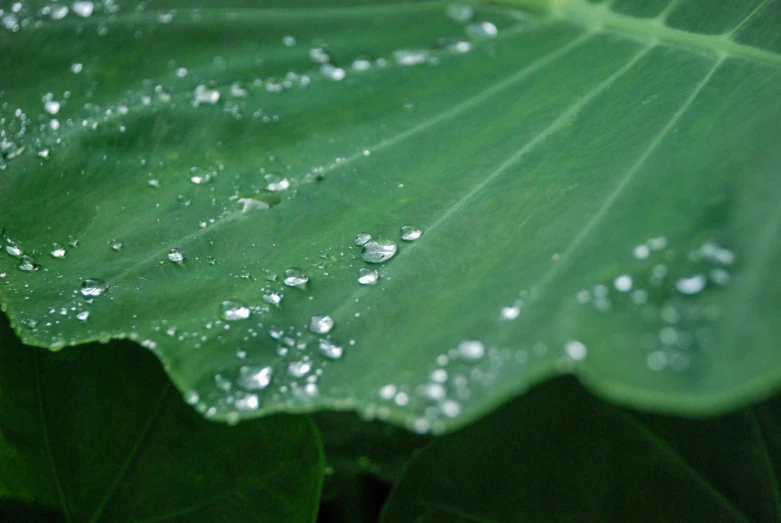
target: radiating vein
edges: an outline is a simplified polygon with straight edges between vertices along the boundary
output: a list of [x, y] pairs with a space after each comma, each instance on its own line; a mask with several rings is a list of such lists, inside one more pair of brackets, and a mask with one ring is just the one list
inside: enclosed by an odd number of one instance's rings
[[[390, 138], [382, 140], [372, 145], [367, 149], [377, 152], [391, 147], [428, 130], [444, 122], [448, 121], [490, 99], [498, 93], [519, 82], [543, 68], [555, 62], [568, 53], [579, 47], [592, 37], [592, 33], [584, 33], [560, 47], [529, 64], [520, 70], [501, 80], [475, 95], [424, 121], [397, 134]], [[188, 235], [177, 240], [181, 243], [185, 244], [213, 231], [226, 223], [242, 218], [241, 211], [235, 211], [227, 215], [210, 227], [199, 229]], [[133, 264], [108, 279], [108, 283], [113, 283], [133, 272], [140, 265], [146, 264], [149, 259], [165, 258], [170, 246], [166, 246], [154, 253], [150, 253], [141, 262]], [[337, 164], [333, 164], [324, 171], [328, 172], [343, 167], [363, 157], [363, 153], [356, 153]]]
[[764, 0], [750, 13], [734, 28], [727, 33], [726, 33], [725, 37], [729, 39], [734, 41], [734, 39], [746, 25], [754, 19], [766, 6], [769, 2], [769, 0]]
[[529, 301], [530, 306], [539, 296], [544, 295], [547, 286], [556, 278], [570, 257], [603, 219], [637, 174], [645, 163], [689, 109], [702, 90], [708, 83], [723, 62], [723, 57], [716, 60], [707, 73], [692, 91], [680, 107], [672, 116], [661, 130], [654, 137], [627, 172], [619, 179], [615, 187], [601, 204], [596, 212], [572, 240], [561, 254], [559, 259], [542, 277], [538, 283], [537, 291]]
[[146, 422], [139, 433], [133, 445], [131, 446], [127, 455], [115, 477], [114, 481], [110, 485], [101, 501], [88, 521], [94, 523], [98, 521], [102, 515], [108, 503], [119, 486], [130, 468], [149, 432], [160, 412], [164, 402], [171, 390], [171, 386], [170, 382], [166, 382], [163, 392], [154, 408], [151, 411]]
[[38, 400], [39, 411], [39, 415], [47, 456], [51, 467], [51, 471], [55, 484], [57, 493], [63, 516], [65, 519], [66, 523], [72, 521], [69, 508], [54, 457], [53, 450], [49, 436], [49, 430], [48, 423], [45, 411], [44, 397], [42, 387], [40, 371], [40, 361], [37, 349], [34, 356], [34, 364], [36, 379], [36, 388]]

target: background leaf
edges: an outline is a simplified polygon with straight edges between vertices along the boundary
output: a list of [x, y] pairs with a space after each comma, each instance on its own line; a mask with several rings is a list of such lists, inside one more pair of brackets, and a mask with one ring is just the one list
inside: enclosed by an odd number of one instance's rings
[[641, 414], [619, 408], [593, 398], [572, 380], [556, 380], [535, 389], [465, 430], [436, 439], [413, 460], [391, 496], [382, 516], [383, 523], [410, 522], [620, 521], [664, 522], [668, 521], [775, 522], [780, 521], [778, 475], [781, 465], [779, 397], [730, 415], [709, 420], [692, 420]]
[[279, 416], [234, 427], [206, 422], [181, 400], [152, 354], [122, 341], [52, 354], [20, 344], [5, 321], [0, 328], [0, 520], [23, 521], [17, 501], [60, 512], [64, 522], [218, 521], [297, 522], [314, 521], [317, 512], [323, 469], [322, 451], [316, 427], [308, 417]]
[[[278, 9], [279, 3], [234, 2], [170, 9], [177, 3], [120, 3], [115, 13], [68, 14], [61, 19], [25, 3], [19, 13], [5, 14], [0, 46], [5, 81], [1, 212], [11, 250], [0, 259], [2, 303], [23, 340], [53, 348], [100, 339], [128, 337], [155, 351], [176, 385], [208, 417], [232, 420], [283, 411], [350, 409], [423, 432], [459, 428], [551, 374], [575, 372], [596, 392], [639, 407], [698, 414], [726, 409], [776, 390], [781, 370], [778, 323], [781, 280], [772, 276], [781, 259], [779, 189], [781, 82], [780, 2], [691, 0], [645, 7], [627, 0], [611, 6], [566, 0], [536, 14], [489, 6], [455, 12], [444, 3], [350, 5], [318, 3], [316, 8]], [[380, 266], [378, 284], [360, 286], [359, 269], [369, 269], [353, 239], [363, 232], [398, 243], [398, 255]], [[306, 289], [285, 287], [285, 271], [295, 267], [310, 277]], [[328, 335], [309, 332], [312, 316], [331, 315], [336, 325]], [[100, 279], [108, 286], [101, 296], [84, 296], [81, 284]], [[403, 242], [399, 230], [410, 224], [423, 229], [419, 240]], [[270, 367], [271, 384], [260, 390], [265, 374], [243, 379]]]

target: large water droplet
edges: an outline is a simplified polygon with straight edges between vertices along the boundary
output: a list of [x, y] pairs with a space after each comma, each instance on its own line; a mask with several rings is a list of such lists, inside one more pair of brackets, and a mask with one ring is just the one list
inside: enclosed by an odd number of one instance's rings
[[97, 279], [87, 279], [82, 282], [80, 291], [83, 296], [88, 297], [94, 297], [99, 296], [107, 290], [108, 286], [103, 280]]
[[331, 316], [325, 315], [316, 315], [311, 318], [309, 326], [310, 331], [316, 334], [325, 334], [331, 331], [334, 326], [334, 321]]
[[363, 246], [370, 241], [371, 241], [372, 237], [370, 234], [366, 233], [360, 233], [356, 236], [355, 240], [355, 244], [359, 246]]
[[705, 288], [707, 281], [704, 275], [700, 274], [697, 274], [692, 276], [679, 278], [675, 284], [676, 289], [681, 293], [687, 295], [693, 295], [699, 293]]
[[55, 258], [64, 258], [66, 254], [66, 249], [60, 244], [57, 243], [53, 244], [52, 249], [50, 252], [51, 256]]
[[338, 359], [342, 357], [343, 353], [343, 347], [332, 342], [326, 339], [322, 339], [319, 343], [319, 349], [321, 353], [324, 356], [330, 359]]
[[268, 291], [263, 294], [263, 299], [264, 301], [273, 305], [279, 305], [283, 299], [283, 295], [281, 293], [274, 291]]
[[462, 340], [458, 346], [458, 353], [465, 359], [474, 360], [482, 358], [485, 353], [485, 348], [482, 342], [475, 340]]
[[266, 388], [270, 384], [272, 375], [272, 368], [268, 366], [264, 367], [243, 366], [239, 370], [238, 384], [243, 388], [247, 390], [261, 390]]
[[286, 286], [293, 287], [305, 287], [308, 281], [309, 281], [309, 277], [300, 269], [296, 268], [290, 268], [285, 271], [285, 276], [283, 282]]
[[171, 262], [175, 263], [180, 264], [184, 261], [184, 256], [180, 249], [175, 248], [171, 248], [168, 254], [168, 258]]
[[360, 268], [359, 271], [358, 282], [362, 285], [372, 285], [378, 282], [379, 276], [379, 271], [366, 268]]
[[225, 300], [220, 305], [220, 313], [222, 318], [227, 321], [231, 321], [244, 320], [250, 317], [251, 311], [246, 305], [240, 302], [232, 300]]
[[37, 263], [35, 259], [30, 256], [26, 255], [22, 255], [21, 258], [20, 264], [18, 268], [23, 271], [36, 271], [40, 269], [41, 265]]
[[79, 313], [76, 316], [79, 321], [83, 322], [87, 321], [90, 315], [90, 311], [83, 311]]
[[394, 242], [387, 240], [382, 240], [372, 241], [374, 240], [368, 242], [363, 246], [364, 250], [362, 254], [363, 260], [369, 263], [381, 263], [387, 261], [395, 255], [397, 251], [397, 246]]
[[79, 16], [86, 18], [92, 14], [94, 9], [94, 5], [92, 1], [75, 1], [72, 5], [73, 12]]
[[422, 234], [422, 230], [417, 227], [408, 225], [401, 228], [401, 239], [405, 241], [413, 241], [419, 238]]
[[614, 282], [614, 286], [618, 291], [623, 292], [627, 292], [632, 289], [633, 284], [633, 280], [631, 276], [624, 274], [615, 278]]
[[6, 239], [6, 252], [12, 256], [18, 257], [22, 255], [24, 250], [20, 247], [17, 243], [10, 239]]
[[466, 30], [467, 35], [477, 40], [484, 40], [496, 38], [498, 31], [495, 25], [489, 22], [478, 22], [467, 25]]

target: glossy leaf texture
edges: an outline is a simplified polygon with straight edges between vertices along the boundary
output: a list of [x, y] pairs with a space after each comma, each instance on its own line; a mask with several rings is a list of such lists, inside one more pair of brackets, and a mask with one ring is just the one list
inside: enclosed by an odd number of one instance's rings
[[316, 518], [323, 474], [323, 457], [318, 431], [310, 418], [281, 415], [232, 427], [206, 421], [183, 402], [153, 355], [124, 341], [54, 353], [22, 345], [4, 321], [0, 329], [0, 521], [38, 521], [40, 516], [18, 511], [25, 505], [55, 511], [66, 522], [168, 522], [179, 521], [204, 522], [311, 522]]
[[[699, 0], [602, 4], [563, 0], [507, 6], [455, 7], [446, 3], [325, 4], [293, 9], [255, 2], [96, 4], [94, 12], [57, 14], [23, 2], [2, 33], [4, 168], [0, 177], [0, 214], [7, 232], [0, 295], [13, 325], [26, 342], [55, 348], [100, 339], [129, 338], [154, 351], [181, 392], [199, 397], [196, 409], [213, 419], [249, 418], [277, 412], [348, 409], [423, 432], [441, 432], [465, 425], [533, 384], [558, 373], [576, 373], [594, 392], [643, 408], [696, 414], [727, 409], [775, 390], [781, 375], [779, 316], [781, 281], [773, 275], [779, 263], [781, 96], [780, 1]], [[360, 248], [354, 241], [363, 232], [376, 241]]]
[[660, 522], [675, 521], [772, 522], [780, 521], [778, 476], [781, 469], [779, 397], [729, 415], [713, 419], [695, 420], [637, 413], [594, 398], [570, 378], [561, 378], [540, 386], [464, 430], [433, 440], [430, 446], [413, 459], [392, 494], [380, 520], [384, 523], [495, 522], [616, 521]]

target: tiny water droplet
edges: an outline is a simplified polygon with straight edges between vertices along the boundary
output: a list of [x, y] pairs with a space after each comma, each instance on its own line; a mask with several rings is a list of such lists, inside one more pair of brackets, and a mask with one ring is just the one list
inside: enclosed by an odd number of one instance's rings
[[201, 84], [196, 87], [194, 93], [194, 103], [196, 106], [200, 104], [214, 104], [218, 102], [220, 98], [220, 94], [218, 90], [209, 88], [205, 85]]
[[30, 256], [26, 255], [22, 255], [21, 258], [20, 264], [18, 268], [23, 271], [36, 271], [40, 269], [41, 265], [37, 263], [35, 259]]
[[429, 54], [426, 50], [420, 49], [402, 49], [400, 50], [394, 51], [393, 55], [397, 64], [403, 66], [411, 66], [424, 64], [427, 61]]
[[290, 188], [290, 182], [288, 178], [284, 178], [274, 174], [268, 174], [264, 177], [267, 184], [266, 188], [270, 191], [275, 192], [282, 191], [286, 190]]
[[190, 405], [194, 405], [198, 403], [200, 399], [199, 394], [195, 391], [190, 391], [185, 394], [185, 399], [186, 403]]
[[326, 334], [331, 331], [334, 326], [334, 321], [331, 316], [325, 315], [315, 315], [310, 320], [309, 327], [310, 331], [316, 334]]
[[358, 274], [358, 282], [362, 285], [371, 285], [376, 284], [379, 278], [379, 271], [366, 268], [360, 268]]
[[79, 321], [83, 322], [87, 321], [90, 315], [90, 311], [83, 311], [79, 313], [76, 316]]
[[496, 38], [498, 34], [498, 31], [495, 25], [489, 22], [479, 22], [475, 23], [472, 23], [466, 26], [466, 32], [468, 36], [477, 40], [484, 40]]
[[223, 319], [227, 321], [231, 321], [244, 320], [250, 317], [251, 311], [246, 305], [240, 302], [232, 300], [225, 300], [220, 305], [220, 314]]
[[88, 297], [94, 297], [99, 296], [107, 290], [108, 286], [103, 280], [97, 279], [87, 279], [82, 282], [80, 291], [83, 296]]
[[192, 166], [190, 170], [190, 181], [194, 184], [198, 185], [208, 183], [212, 178], [211, 174], [196, 166]]
[[474, 11], [472, 7], [468, 5], [452, 4], [446, 8], [446, 15], [452, 20], [458, 23], [464, 24], [470, 22], [474, 15]]
[[704, 275], [700, 274], [696, 274], [691, 276], [679, 278], [675, 284], [676, 289], [681, 293], [687, 295], [693, 295], [699, 293], [705, 288], [707, 281]]
[[642, 244], [635, 247], [633, 253], [636, 259], [647, 259], [650, 254], [650, 249], [646, 244]]
[[66, 250], [61, 244], [55, 243], [54, 243], [50, 252], [51, 256], [55, 258], [64, 258], [66, 254]]
[[283, 299], [283, 295], [281, 293], [274, 291], [268, 291], [263, 294], [263, 299], [264, 301], [273, 305], [279, 305]]
[[397, 252], [397, 245], [391, 241], [382, 239], [375, 241], [373, 240], [366, 243], [363, 247], [364, 250], [362, 254], [363, 260], [369, 263], [381, 263], [386, 261], [393, 257]]
[[312, 61], [317, 63], [324, 64], [330, 61], [330, 55], [326, 49], [322, 47], [317, 47], [309, 50], [309, 56]]
[[417, 227], [408, 225], [401, 228], [401, 239], [405, 241], [413, 241], [419, 238], [422, 234], [422, 230]]
[[59, 102], [53, 100], [49, 100], [45, 102], [44, 107], [45, 111], [53, 116], [59, 112], [61, 106]]
[[389, 400], [393, 398], [396, 394], [397, 390], [396, 386], [392, 384], [389, 384], [384, 386], [379, 389], [379, 396], [384, 399]]
[[568, 356], [573, 360], [580, 361], [584, 359], [587, 355], [587, 348], [582, 342], [575, 340], [568, 340], [565, 345], [565, 351]]
[[442, 402], [440, 406], [443, 414], [448, 417], [452, 418], [458, 416], [461, 412], [462, 408], [460, 404], [454, 400], [450, 399]]
[[615, 278], [614, 282], [614, 286], [618, 291], [623, 292], [627, 292], [632, 289], [633, 284], [633, 280], [631, 276], [624, 274]]
[[324, 356], [330, 359], [338, 359], [342, 357], [343, 353], [343, 347], [332, 342], [330, 340], [322, 339], [319, 343], [319, 349], [321, 353]]
[[258, 396], [254, 394], [248, 394], [238, 398], [237, 398], [234, 404], [237, 410], [246, 412], [251, 411], [258, 410], [260, 403]]
[[261, 390], [266, 388], [270, 384], [272, 375], [272, 368], [268, 366], [263, 367], [243, 366], [239, 370], [238, 384], [243, 388], [247, 390]]
[[285, 35], [282, 40], [283, 44], [287, 47], [292, 47], [296, 45], [296, 40], [293, 36]]
[[312, 363], [309, 361], [298, 361], [296, 362], [291, 362], [288, 367], [288, 371], [291, 376], [298, 378], [302, 377], [309, 373], [312, 367]]
[[367, 243], [372, 239], [371, 235], [367, 233], [360, 233], [356, 236], [355, 240], [355, 244], [359, 246], [363, 246]]
[[502, 318], [506, 320], [513, 320], [517, 318], [520, 314], [520, 307], [516, 306], [509, 306], [502, 308], [501, 313]]
[[12, 256], [17, 257], [22, 256], [23, 252], [22, 248], [14, 241], [10, 239], [6, 239], [6, 252]]
[[111, 240], [109, 243], [112, 250], [116, 251], [120, 251], [123, 247], [124, 245], [122, 241], [118, 240], [114, 239], [116, 240]]
[[343, 80], [346, 76], [346, 72], [343, 68], [335, 66], [329, 63], [325, 63], [321, 65], [320, 70], [321, 74], [330, 80], [339, 81]]
[[458, 353], [465, 359], [474, 360], [482, 358], [485, 353], [485, 348], [482, 342], [475, 340], [462, 340], [458, 346]]
[[171, 262], [175, 263], [180, 264], [184, 261], [184, 256], [180, 250], [176, 248], [171, 248], [168, 254], [168, 258]]
[[300, 269], [296, 268], [288, 268], [285, 272], [283, 283], [287, 286], [292, 287], [298, 287], [302, 288], [306, 286], [307, 282], [309, 281], [309, 277]]

